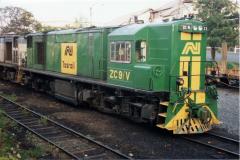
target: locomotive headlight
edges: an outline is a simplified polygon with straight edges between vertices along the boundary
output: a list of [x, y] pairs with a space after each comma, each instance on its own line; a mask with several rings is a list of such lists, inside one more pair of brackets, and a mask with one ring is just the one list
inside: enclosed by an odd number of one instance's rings
[[184, 84], [184, 80], [182, 78], [178, 78], [176, 82], [178, 86], [182, 86]]
[[182, 30], [191, 30], [192, 28], [192, 26], [187, 24], [186, 25], [182, 25]]

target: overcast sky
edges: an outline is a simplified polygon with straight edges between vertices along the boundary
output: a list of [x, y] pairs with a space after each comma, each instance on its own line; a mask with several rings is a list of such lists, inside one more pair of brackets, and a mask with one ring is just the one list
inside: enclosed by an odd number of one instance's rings
[[158, 8], [172, 0], [0, 0], [0, 7], [11, 6], [15, 6], [23, 8], [33, 13], [36, 19], [46, 24], [55, 25], [61, 25], [73, 22], [75, 18], [83, 17], [90, 20], [90, 7], [92, 7], [93, 18], [92, 19], [95, 25], [103, 25], [108, 22], [114, 19], [125, 15], [133, 12], [149, 8]]

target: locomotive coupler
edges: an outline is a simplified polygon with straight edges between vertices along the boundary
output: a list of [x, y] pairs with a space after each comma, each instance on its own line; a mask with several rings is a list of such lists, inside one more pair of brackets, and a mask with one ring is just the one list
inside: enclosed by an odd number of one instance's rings
[[205, 107], [203, 107], [208, 105], [206, 104], [197, 104], [190, 98], [188, 98], [188, 103], [189, 109], [187, 111], [189, 112], [189, 116], [190, 114], [192, 118], [199, 118], [204, 124], [209, 123], [212, 117], [210, 111]]

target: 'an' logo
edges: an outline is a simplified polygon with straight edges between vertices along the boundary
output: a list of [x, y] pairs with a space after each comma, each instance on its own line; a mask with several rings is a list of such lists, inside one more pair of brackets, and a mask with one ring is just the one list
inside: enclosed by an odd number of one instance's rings
[[185, 45], [184, 50], [183, 48], [182, 54], [187, 54], [185, 55], [189, 54], [190, 51], [192, 54], [200, 54], [200, 42], [194, 42], [196, 43], [192, 42], [187, 42]]
[[68, 56], [66, 55], [72, 56], [73, 54], [73, 46], [66, 46], [65, 51], [65, 56]]

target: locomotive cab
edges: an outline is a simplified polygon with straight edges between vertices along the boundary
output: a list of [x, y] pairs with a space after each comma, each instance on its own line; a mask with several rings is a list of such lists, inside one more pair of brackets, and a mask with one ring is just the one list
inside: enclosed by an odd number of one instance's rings
[[158, 91], [167, 91], [168, 87], [164, 80], [165, 76], [165, 67], [167, 63], [169, 54], [166, 52], [170, 50], [170, 46], [167, 45], [166, 48], [160, 48], [165, 44], [161, 43], [165, 40], [170, 42], [170, 34], [164, 35], [159, 39], [155, 39], [154, 33], [155, 34], [159, 32], [165, 32], [162, 30], [157, 30], [157, 27], [152, 27], [148, 25], [144, 24], [136, 24], [117, 29], [109, 34], [109, 50], [108, 73], [108, 82], [117, 85], [123, 85], [127, 87], [135, 88], [143, 90]]

